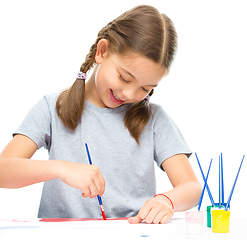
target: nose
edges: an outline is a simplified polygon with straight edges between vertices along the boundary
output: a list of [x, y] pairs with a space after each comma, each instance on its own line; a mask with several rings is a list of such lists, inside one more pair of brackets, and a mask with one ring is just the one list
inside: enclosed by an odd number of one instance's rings
[[137, 90], [133, 88], [126, 88], [122, 90], [122, 94], [128, 102], [129, 101], [130, 101], [134, 99], [136, 94]]

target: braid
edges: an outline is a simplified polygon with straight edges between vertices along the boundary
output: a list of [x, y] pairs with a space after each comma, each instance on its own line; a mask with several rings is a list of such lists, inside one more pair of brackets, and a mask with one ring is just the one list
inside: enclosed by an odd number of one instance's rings
[[97, 45], [100, 40], [104, 38], [105, 39], [109, 39], [109, 26], [111, 25], [111, 21], [110, 23], [105, 26], [107, 27], [102, 28], [99, 32], [97, 38], [95, 42], [91, 47], [89, 52], [86, 56], [85, 61], [81, 66], [80, 71], [84, 72], [85, 73], [90, 70], [90, 69], [94, 67], [95, 61], [95, 56], [97, 48]]
[[81, 71], [85, 73], [89, 71], [94, 65], [95, 63], [95, 59], [94, 59], [97, 47], [97, 44], [93, 44], [90, 49], [90, 52], [86, 55], [85, 62], [81, 65], [80, 70]]
[[[65, 126], [73, 130], [75, 130], [77, 126], [83, 112], [85, 99], [85, 81], [77, 78], [73, 85], [68, 89], [61, 92], [57, 100], [56, 105], [56, 110], [58, 115], [62, 121]], [[80, 70], [81, 72], [86, 73], [94, 66], [95, 62], [95, 55], [97, 47], [97, 44], [93, 44], [91, 48], [90, 47], [90, 51], [87, 55], [83, 64], [81, 65]]]
[[[77, 126], [83, 112], [84, 107], [85, 93], [85, 81], [77, 78], [73, 85], [68, 89], [61, 92], [57, 100], [56, 105], [57, 114], [63, 122], [63, 124], [73, 130], [75, 130]], [[95, 42], [91, 47], [89, 53], [86, 55], [84, 63], [81, 65], [80, 70], [81, 72], [86, 73], [92, 68], [94, 67], [95, 63], [95, 56], [97, 48], [97, 44], [102, 38], [109, 39], [109, 27], [111, 23], [109, 23], [106, 27], [102, 28], [98, 34], [97, 38]]]

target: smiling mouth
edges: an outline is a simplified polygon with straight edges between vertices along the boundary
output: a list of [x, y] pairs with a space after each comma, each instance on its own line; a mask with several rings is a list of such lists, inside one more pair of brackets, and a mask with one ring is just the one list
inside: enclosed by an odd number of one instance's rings
[[113, 94], [116, 99], [121, 101], [121, 99], [112, 91]]
[[111, 95], [110, 93], [111, 100], [112, 102], [119, 105], [120, 104], [122, 104], [126, 101], [121, 100], [113, 91], [114, 90], [110, 89]]

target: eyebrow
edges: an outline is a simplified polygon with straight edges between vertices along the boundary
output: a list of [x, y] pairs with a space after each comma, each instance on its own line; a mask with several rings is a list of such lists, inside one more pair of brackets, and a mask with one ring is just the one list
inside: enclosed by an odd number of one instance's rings
[[[124, 72], [125, 70], [125, 74], [126, 73], [132, 77], [132, 78], [136, 80], [135, 76], [134, 76], [128, 71], [122, 67], [121, 68]], [[157, 85], [145, 85], [148, 86], [153, 87], [157, 87]]]
[[135, 76], [133, 76], [130, 72], [125, 69], [126, 68], [121, 67], [121, 69], [125, 71], [125, 73], [126, 73], [132, 77], [132, 78], [136, 79]]

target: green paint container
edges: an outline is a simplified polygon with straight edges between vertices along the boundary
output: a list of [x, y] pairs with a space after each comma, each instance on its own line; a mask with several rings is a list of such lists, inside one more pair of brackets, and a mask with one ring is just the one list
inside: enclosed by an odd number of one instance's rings
[[211, 208], [214, 206], [207, 206], [207, 227], [211, 228]]

